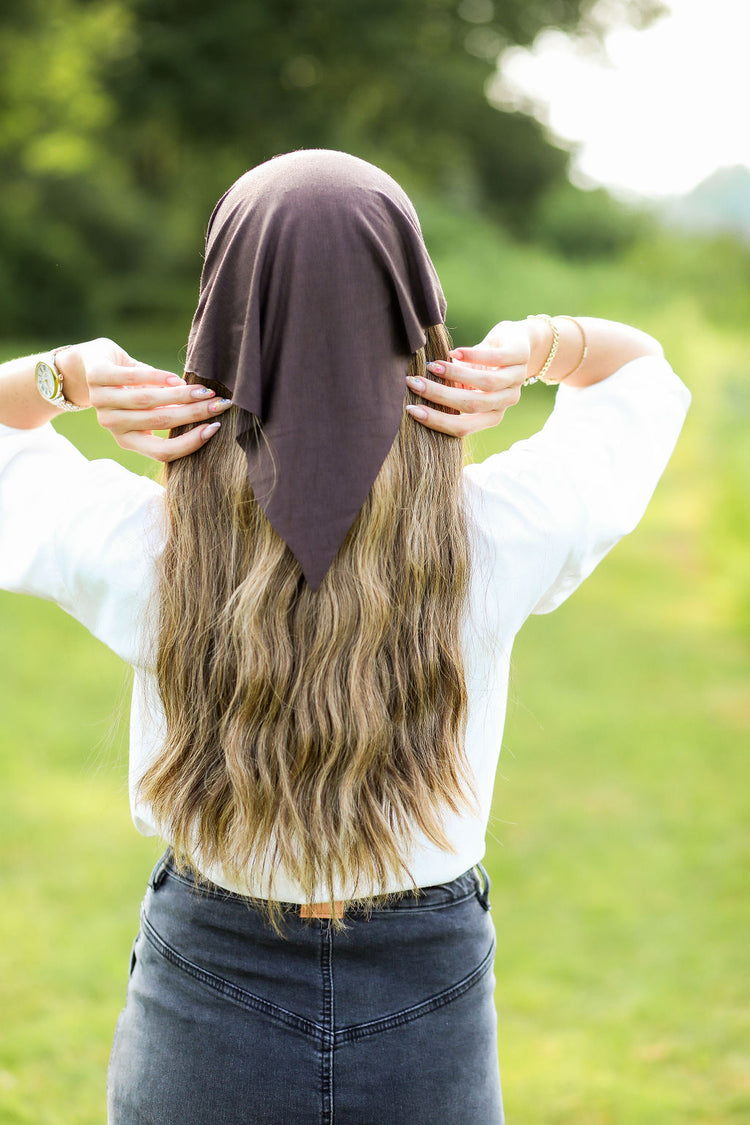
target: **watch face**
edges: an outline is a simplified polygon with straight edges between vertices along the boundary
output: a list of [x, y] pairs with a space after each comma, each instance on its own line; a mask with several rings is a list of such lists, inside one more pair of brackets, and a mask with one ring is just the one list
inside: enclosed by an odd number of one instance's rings
[[55, 372], [47, 363], [41, 361], [36, 364], [36, 378], [37, 386], [42, 396], [49, 400], [53, 399], [57, 393], [58, 389], [58, 381]]

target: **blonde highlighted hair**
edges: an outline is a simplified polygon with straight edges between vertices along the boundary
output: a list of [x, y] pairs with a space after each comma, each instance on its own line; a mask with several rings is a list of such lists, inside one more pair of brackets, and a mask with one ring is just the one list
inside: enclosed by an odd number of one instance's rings
[[[219, 865], [235, 885], [250, 886], [276, 926], [280, 917], [272, 876], [280, 865], [309, 901], [335, 900], [343, 886], [348, 897], [370, 903], [383, 889], [414, 884], [408, 869], [410, 846], [417, 830], [439, 848], [452, 850], [443, 828], [444, 814], [461, 810], [473, 800], [464, 747], [467, 701], [460, 633], [470, 580], [470, 550], [462, 488], [463, 442], [420, 425], [404, 411], [399, 431], [365, 503], [319, 590], [309, 589], [294, 556], [266, 519], [249, 486], [245, 457], [234, 437], [234, 410], [229, 410], [218, 433], [200, 451], [165, 467], [169, 536], [159, 564], [156, 675], [167, 724], [166, 743], [139, 785], [182, 864]], [[412, 357], [410, 372], [423, 375], [426, 360], [447, 357], [450, 341], [444, 326], [429, 328], [426, 347]], [[422, 401], [406, 391], [406, 401]]]

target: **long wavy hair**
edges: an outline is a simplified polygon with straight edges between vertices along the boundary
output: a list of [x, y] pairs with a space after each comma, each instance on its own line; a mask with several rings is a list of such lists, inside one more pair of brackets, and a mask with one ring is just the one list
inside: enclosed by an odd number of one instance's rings
[[[279, 864], [310, 901], [333, 901], [343, 886], [349, 899], [371, 905], [382, 889], [415, 885], [408, 868], [410, 847], [417, 830], [439, 848], [453, 851], [443, 829], [444, 814], [461, 810], [474, 801], [464, 749], [467, 701], [460, 633], [470, 580], [470, 550], [462, 488], [463, 440], [425, 428], [404, 412], [397, 436], [360, 513], [318, 591], [310, 590], [292, 553], [267, 520], [249, 486], [245, 457], [235, 439], [236, 413], [230, 407], [217, 434], [196, 453], [165, 466], [169, 535], [158, 565], [156, 679], [166, 718], [166, 742], [140, 783], [140, 796], [149, 802], [179, 861], [200, 878], [195, 861], [219, 866], [235, 885], [248, 886], [276, 926], [281, 916], [272, 878]], [[410, 373], [424, 375], [427, 360], [447, 357], [450, 339], [443, 325], [428, 329], [426, 346], [412, 357]], [[407, 390], [404, 402], [423, 402]]]

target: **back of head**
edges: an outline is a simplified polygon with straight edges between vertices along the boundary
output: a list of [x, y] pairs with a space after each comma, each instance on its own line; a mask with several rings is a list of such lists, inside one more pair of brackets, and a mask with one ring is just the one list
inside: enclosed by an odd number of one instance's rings
[[[363, 898], [409, 884], [408, 855], [416, 832], [449, 850], [440, 822], [447, 810], [458, 810], [470, 794], [463, 749], [467, 699], [459, 636], [471, 570], [462, 487], [462, 442], [419, 425], [406, 412], [405, 370], [423, 374], [426, 359], [446, 357], [450, 342], [441, 324], [419, 326], [423, 342], [394, 330], [404, 316], [365, 298], [379, 288], [365, 288], [353, 319], [360, 337], [379, 342], [373, 361], [378, 392], [399, 405], [396, 427], [362, 499], [343, 480], [328, 500], [291, 465], [281, 419], [273, 409], [276, 373], [284, 368], [287, 394], [312, 384], [327, 402], [330, 381], [340, 385], [341, 373], [321, 356], [296, 375], [282, 338], [295, 331], [294, 302], [282, 300], [273, 256], [247, 266], [267, 271], [258, 316], [262, 331], [254, 355], [259, 374], [234, 366], [238, 349], [217, 338], [213, 354], [226, 357], [209, 374], [190, 359], [207, 355], [210, 322], [198, 307], [187, 365], [191, 377], [233, 392], [234, 403], [218, 434], [196, 454], [171, 464], [166, 475], [171, 532], [160, 565], [157, 677], [167, 720], [167, 742], [140, 789], [182, 858], [219, 866], [238, 884], [274, 905], [274, 873], [280, 864], [307, 900]], [[347, 376], [368, 409], [337, 418], [338, 445], [329, 462], [362, 485], [362, 444], [378, 403], [357, 362]], [[289, 499], [302, 490], [342, 538], [321, 578], [310, 583], [304, 569], [321, 567], [333, 540], [309, 535], [309, 512], [300, 522]], [[338, 314], [326, 321], [310, 292], [318, 334], [332, 341], [343, 323]], [[321, 463], [329, 463], [320, 442], [329, 419], [315, 410], [307, 422]], [[417, 308], [423, 290], [414, 273], [404, 283], [410, 308]], [[255, 487], [252, 469], [272, 465], [265, 494]], [[348, 255], [338, 263], [351, 278], [368, 272]], [[381, 257], [382, 291], [394, 291]], [[296, 411], [291, 426], [304, 427], [304, 414]], [[331, 214], [344, 205], [334, 193]], [[282, 250], [279, 269], [289, 268]]]
[[[190, 332], [186, 370], [227, 386], [241, 412], [237, 435], [246, 455], [251, 485], [268, 518], [298, 558], [309, 583], [317, 587], [355, 519], [396, 436], [403, 409], [404, 376], [410, 357], [424, 345], [426, 328], [444, 321], [445, 301], [412, 205], [401, 188], [379, 168], [345, 153], [307, 149], [275, 158], [243, 175], [218, 202], [209, 222], [199, 301]], [[266, 441], [259, 441], [255, 421], [259, 419]]]

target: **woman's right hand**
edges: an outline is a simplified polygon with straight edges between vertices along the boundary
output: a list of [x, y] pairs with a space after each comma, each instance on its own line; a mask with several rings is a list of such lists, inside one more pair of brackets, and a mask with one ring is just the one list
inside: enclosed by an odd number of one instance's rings
[[[198, 384], [188, 384], [174, 373], [156, 368], [134, 359], [111, 339], [100, 338], [71, 346], [59, 351], [55, 361], [63, 377], [64, 393], [74, 404], [94, 407], [100, 425], [111, 432], [117, 443], [123, 448], [162, 462], [171, 461], [196, 451], [217, 431], [218, 423], [214, 420], [231, 405], [231, 400], [216, 399], [213, 391]], [[173, 438], [158, 437], [154, 432], [204, 420], [211, 424], [204, 426], [196, 426], [188, 432]]]
[[428, 365], [428, 371], [448, 380], [449, 386], [430, 380], [425, 382], [407, 377], [407, 384], [413, 392], [433, 402], [459, 410], [459, 415], [450, 414], [424, 406], [409, 405], [405, 409], [419, 422], [429, 428], [455, 436], [464, 436], [499, 424], [508, 408], [518, 403], [522, 385], [528, 376], [534, 340], [534, 323], [525, 321], [502, 321], [493, 327], [477, 346], [454, 349], [450, 354], [450, 361], [439, 361]]
[[407, 405], [406, 410], [424, 426], [456, 436], [463, 436], [498, 424], [508, 408], [519, 401], [521, 388], [527, 378], [546, 370], [545, 382], [565, 382], [570, 387], [586, 387], [607, 378], [633, 360], [647, 356], [664, 356], [660, 343], [644, 332], [629, 325], [597, 318], [560, 315], [551, 319], [537, 314], [522, 321], [503, 321], [494, 326], [478, 346], [453, 350], [450, 361], [429, 365], [428, 370], [448, 380], [451, 385], [445, 386], [431, 380], [424, 382], [406, 377], [411, 391], [429, 400], [459, 410], [455, 415], [421, 406]]

